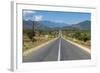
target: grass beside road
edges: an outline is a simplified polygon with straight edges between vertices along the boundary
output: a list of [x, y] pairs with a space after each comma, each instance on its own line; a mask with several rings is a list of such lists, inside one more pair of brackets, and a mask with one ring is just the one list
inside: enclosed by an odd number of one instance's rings
[[91, 42], [90, 41], [84, 42], [77, 39], [66, 36], [64, 36], [64, 38], [76, 43], [85, 47], [91, 49], [91, 43], [90, 45]]
[[76, 43], [83, 46], [84, 47], [91, 49], [91, 34], [90, 30], [78, 30], [75, 29], [71, 30], [64, 30], [63, 29], [62, 34], [64, 38]]
[[55, 38], [54, 37], [49, 35], [47, 36], [48, 35], [42, 36], [38, 36], [34, 37], [35, 41], [33, 42], [26, 36], [28, 35], [24, 35], [23, 40], [23, 51], [30, 50], [28, 49], [34, 48], [38, 46], [51, 40]]

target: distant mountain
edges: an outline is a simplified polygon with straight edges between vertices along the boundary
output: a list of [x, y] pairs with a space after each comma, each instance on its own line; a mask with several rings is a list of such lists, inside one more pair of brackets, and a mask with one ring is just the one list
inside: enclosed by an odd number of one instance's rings
[[87, 20], [86, 21], [80, 22], [77, 24], [71, 24], [73, 25], [63, 27], [62, 29], [73, 29], [86, 30], [90, 30], [91, 28], [91, 22]]
[[23, 20], [23, 28], [26, 29], [32, 29], [32, 25], [34, 24], [36, 30], [57, 30], [65, 26], [68, 26], [64, 23], [60, 23], [49, 21], [32, 21], [28, 20], [28, 21]]
[[36, 30], [53, 30], [66, 29], [70, 29], [68, 30], [72, 29], [85, 30], [90, 30], [91, 28], [91, 22], [87, 20], [87, 21], [80, 22], [76, 24], [72, 24], [71, 26], [71, 24], [69, 25], [64, 23], [60, 23], [48, 21], [33, 21], [29, 20], [27, 21], [23, 20], [23, 28], [26, 29], [32, 29], [33, 23]]
[[48, 27], [53, 28], [60, 28], [68, 25], [64, 23], [55, 22], [49, 21], [41, 21], [42, 24]]
[[29, 20], [27, 21], [23, 20], [23, 28], [26, 29], [32, 29], [33, 22]]
[[50, 28], [44, 25], [40, 22], [36, 21], [29, 21], [31, 20], [27, 21], [23, 20], [23, 28], [26, 29], [32, 29], [34, 23], [34, 30], [46, 30], [50, 29]]

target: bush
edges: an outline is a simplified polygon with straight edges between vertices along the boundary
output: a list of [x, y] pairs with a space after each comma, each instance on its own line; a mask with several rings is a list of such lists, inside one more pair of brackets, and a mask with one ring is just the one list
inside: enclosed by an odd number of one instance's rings
[[[90, 40], [91, 40], [91, 35], [89, 31], [82, 30], [78, 30], [72, 31], [68, 30], [70, 31], [66, 31], [66, 36], [73, 38], [74, 38], [81, 41], [86, 42]], [[65, 31], [64, 32], [65, 34]]]

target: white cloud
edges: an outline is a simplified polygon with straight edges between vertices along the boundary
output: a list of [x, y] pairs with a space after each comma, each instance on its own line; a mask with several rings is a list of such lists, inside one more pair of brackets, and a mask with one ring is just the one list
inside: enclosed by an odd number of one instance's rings
[[43, 17], [42, 15], [36, 15], [37, 12], [35, 11], [29, 10], [31, 11], [27, 10], [25, 11], [23, 11], [23, 16], [25, 20], [30, 20], [37, 21], [41, 21]]
[[43, 17], [42, 15], [35, 15], [34, 17], [33, 15], [33, 20], [36, 21], [40, 21], [44, 18]]
[[23, 11], [24, 16], [25, 15], [29, 14], [33, 14], [37, 12], [35, 11]]
[[23, 11], [23, 16], [24, 20], [32, 20], [33, 16], [33, 15], [37, 13], [38, 12], [30, 10], [27, 10]]

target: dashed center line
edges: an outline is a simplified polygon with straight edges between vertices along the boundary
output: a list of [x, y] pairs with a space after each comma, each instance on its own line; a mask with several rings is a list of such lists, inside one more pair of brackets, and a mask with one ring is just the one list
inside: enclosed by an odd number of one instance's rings
[[60, 55], [61, 47], [61, 38], [59, 39], [59, 43], [58, 54], [58, 61], [60, 61], [60, 57], [61, 53]]

